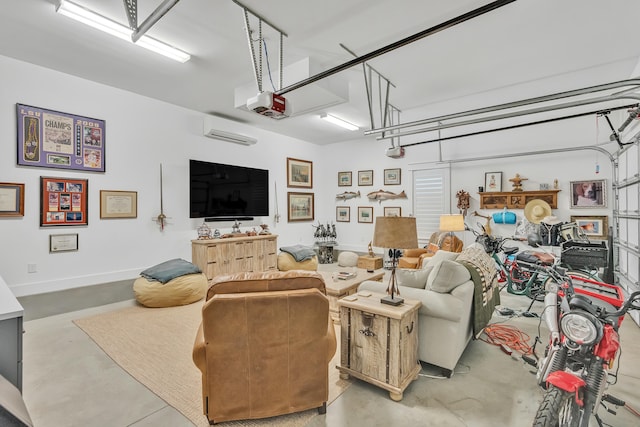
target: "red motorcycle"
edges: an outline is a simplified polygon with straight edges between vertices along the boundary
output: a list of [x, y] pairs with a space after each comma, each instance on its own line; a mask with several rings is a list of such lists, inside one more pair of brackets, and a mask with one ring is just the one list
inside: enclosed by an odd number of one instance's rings
[[556, 267], [546, 268], [549, 277], [545, 283], [545, 308], [542, 316], [550, 331], [549, 343], [546, 348], [544, 358], [538, 361], [524, 356], [525, 361], [537, 367], [537, 381], [546, 391], [533, 422], [533, 427], [587, 427], [592, 416], [597, 420], [599, 426], [604, 426], [598, 414], [599, 407], [608, 403], [618, 406], [625, 406], [625, 402], [606, 393], [608, 385], [608, 372], [614, 365], [620, 346], [618, 328], [628, 310], [640, 309], [640, 291], [634, 292], [625, 302], [621, 288], [617, 286], [585, 278], [568, 277], [564, 268]]

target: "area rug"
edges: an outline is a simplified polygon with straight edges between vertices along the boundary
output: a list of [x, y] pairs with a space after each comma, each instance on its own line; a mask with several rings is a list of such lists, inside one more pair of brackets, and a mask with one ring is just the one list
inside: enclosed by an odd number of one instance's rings
[[[202, 411], [201, 374], [192, 361], [192, 350], [195, 337], [201, 318], [201, 309], [203, 300], [189, 305], [164, 308], [148, 308], [141, 306], [134, 306], [80, 319], [74, 321], [108, 356], [134, 378], [198, 426], [204, 427], [209, 425]], [[276, 426], [297, 427], [306, 425], [313, 417], [317, 416], [317, 410], [311, 410], [267, 419], [225, 422], [219, 424], [233, 426]], [[340, 352], [338, 339], [338, 348], [329, 368], [329, 403], [335, 400], [351, 384], [350, 380], [339, 379], [339, 372], [335, 367], [339, 360]], [[339, 336], [339, 327], [336, 327], [336, 336]]]

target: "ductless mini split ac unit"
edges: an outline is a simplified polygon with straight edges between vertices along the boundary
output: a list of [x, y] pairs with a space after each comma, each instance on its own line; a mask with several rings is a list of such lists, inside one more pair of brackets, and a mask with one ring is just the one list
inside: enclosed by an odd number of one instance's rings
[[220, 140], [239, 144], [248, 146], [253, 145], [257, 143], [257, 139], [247, 136], [239, 134], [228, 132], [223, 131], [212, 128], [207, 124], [207, 119], [204, 122], [204, 129], [203, 127], [204, 136], [211, 138]]

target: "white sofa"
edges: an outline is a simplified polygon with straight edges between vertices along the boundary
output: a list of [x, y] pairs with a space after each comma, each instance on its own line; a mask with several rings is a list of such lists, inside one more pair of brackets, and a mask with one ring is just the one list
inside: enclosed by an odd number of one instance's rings
[[[461, 254], [439, 250], [421, 269], [397, 269], [396, 274], [400, 295], [405, 298], [418, 300], [423, 303], [419, 311], [418, 335], [419, 339], [418, 356], [419, 360], [442, 368], [445, 375], [450, 377], [459, 359], [473, 335], [472, 312], [474, 293], [474, 285], [470, 271], [462, 264], [454, 260]], [[389, 283], [383, 282], [365, 281], [358, 287], [358, 291], [365, 290], [384, 294]]]

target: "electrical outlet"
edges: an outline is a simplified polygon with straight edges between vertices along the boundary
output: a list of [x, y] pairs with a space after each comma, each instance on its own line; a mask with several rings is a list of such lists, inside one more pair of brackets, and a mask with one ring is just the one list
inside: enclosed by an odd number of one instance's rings
[[27, 264], [27, 269], [28, 273], [36, 273], [37, 271], [37, 265], [35, 264]]

